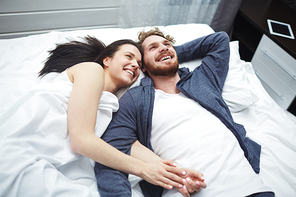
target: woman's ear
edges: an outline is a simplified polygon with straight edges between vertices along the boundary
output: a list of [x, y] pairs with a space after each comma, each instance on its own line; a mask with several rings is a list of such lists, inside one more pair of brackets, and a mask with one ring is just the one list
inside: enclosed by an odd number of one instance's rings
[[106, 67], [110, 67], [109, 66], [111, 59], [110, 57], [105, 57], [103, 60], [103, 62], [104, 66], [103, 64], [104, 68]]

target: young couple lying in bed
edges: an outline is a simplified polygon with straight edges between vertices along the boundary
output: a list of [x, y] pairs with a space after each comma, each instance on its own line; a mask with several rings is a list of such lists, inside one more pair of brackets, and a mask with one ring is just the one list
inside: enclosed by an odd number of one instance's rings
[[[246, 137], [244, 127], [234, 122], [229, 110], [222, 97], [222, 90], [228, 72], [229, 50], [229, 39], [226, 33], [216, 33], [200, 38], [179, 46], [173, 47], [173, 38], [165, 35], [156, 28], [148, 32], [140, 32], [138, 44], [128, 39], [117, 41], [105, 47], [103, 43], [92, 37], [86, 37], [86, 43], [73, 41], [69, 43], [59, 45], [52, 51], [39, 76], [53, 72], [61, 73], [52, 81], [39, 84], [12, 106], [14, 112], [4, 113], [0, 118], [2, 123], [0, 136], [1, 196], [39, 196], [48, 195], [55, 196], [71, 194], [77, 196], [110, 196], [131, 196], [131, 189], [127, 174], [133, 174], [144, 179], [139, 183], [144, 196], [187, 196], [191, 195], [206, 196], [274, 196], [270, 189], [264, 185], [256, 173], [259, 173], [260, 146]], [[120, 88], [130, 86], [139, 76], [140, 69], [148, 75], [141, 80], [141, 85], [127, 91], [118, 102], [115, 92]], [[202, 64], [192, 72], [185, 68], [179, 69], [179, 63], [203, 57]]]

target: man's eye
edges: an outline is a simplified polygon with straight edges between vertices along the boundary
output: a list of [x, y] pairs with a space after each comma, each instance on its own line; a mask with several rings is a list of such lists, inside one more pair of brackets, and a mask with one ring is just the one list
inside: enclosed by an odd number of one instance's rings
[[131, 55], [126, 55], [127, 58], [130, 59], [132, 58]]

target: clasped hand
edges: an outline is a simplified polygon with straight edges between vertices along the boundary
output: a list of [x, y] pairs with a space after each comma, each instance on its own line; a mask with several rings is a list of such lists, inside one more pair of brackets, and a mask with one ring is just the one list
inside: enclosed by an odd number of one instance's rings
[[178, 189], [180, 193], [182, 193], [185, 197], [189, 197], [191, 193], [200, 191], [202, 188], [206, 188], [206, 184], [204, 181], [203, 174], [193, 169], [187, 168], [182, 168], [178, 167], [170, 160], [159, 160], [147, 163], [146, 170], [145, 169], [140, 177], [155, 185], [158, 185], [166, 189], [171, 189], [174, 187]]

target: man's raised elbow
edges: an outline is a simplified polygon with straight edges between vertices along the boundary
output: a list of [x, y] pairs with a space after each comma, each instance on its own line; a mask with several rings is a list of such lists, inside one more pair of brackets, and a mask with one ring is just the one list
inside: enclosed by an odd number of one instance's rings
[[218, 32], [220, 39], [226, 41], [224, 42], [229, 42], [230, 41], [229, 36], [226, 32], [222, 31], [220, 32]]

